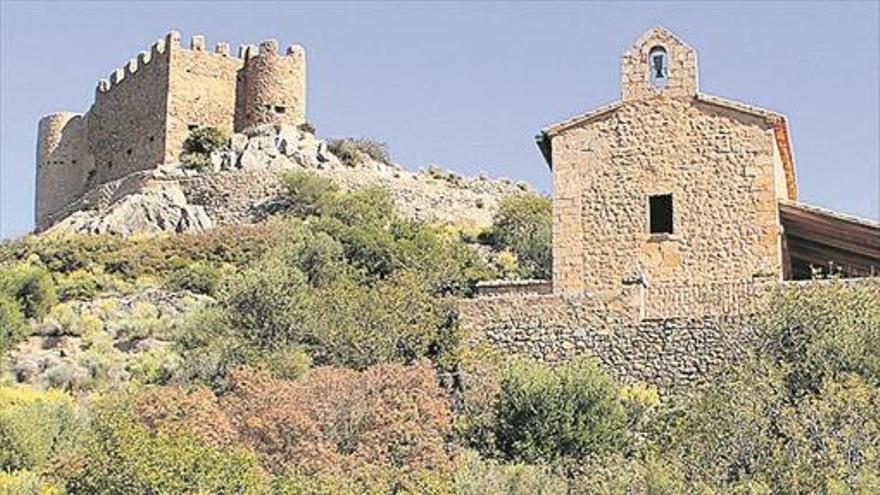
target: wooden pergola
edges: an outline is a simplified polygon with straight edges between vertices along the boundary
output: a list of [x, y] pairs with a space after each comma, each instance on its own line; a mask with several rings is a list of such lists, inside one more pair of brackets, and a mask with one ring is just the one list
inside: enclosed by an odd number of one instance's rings
[[815, 270], [822, 274], [837, 274], [846, 277], [880, 276], [880, 222], [871, 221], [796, 202], [780, 201], [779, 206], [780, 222], [784, 230], [783, 243], [784, 279], [807, 279], [813, 277]]

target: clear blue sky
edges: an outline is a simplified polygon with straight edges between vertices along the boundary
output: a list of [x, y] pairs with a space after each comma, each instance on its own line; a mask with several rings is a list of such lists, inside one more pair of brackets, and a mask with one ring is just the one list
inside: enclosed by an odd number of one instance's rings
[[661, 23], [698, 50], [701, 91], [776, 110], [789, 116], [801, 197], [803, 201], [874, 219], [880, 216], [880, 178], [878, 174], [878, 100], [880, 64], [877, 2], [626, 3], [353, 3], [145, 2], [45, 3], [0, 1], [0, 125], [0, 236], [18, 235], [32, 227], [36, 125], [42, 115], [59, 110], [87, 111], [97, 82], [171, 29], [181, 30], [185, 44], [192, 34], [205, 34], [209, 42], [254, 43], [274, 36], [283, 45], [297, 41], [305, 46], [308, 60], [308, 116], [322, 136], [365, 136], [388, 142], [394, 159], [412, 169], [436, 163], [467, 175], [479, 172], [527, 180], [548, 193], [550, 177], [532, 138], [541, 127], [619, 98], [619, 55], [652, 25]]

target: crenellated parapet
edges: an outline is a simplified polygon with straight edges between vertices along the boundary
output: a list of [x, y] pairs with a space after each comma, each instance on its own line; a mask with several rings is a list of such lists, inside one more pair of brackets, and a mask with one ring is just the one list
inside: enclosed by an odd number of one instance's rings
[[[149, 51], [143, 51], [139, 52], [136, 58], [130, 60], [122, 67], [114, 69], [107, 78], [98, 81], [96, 89], [96, 101], [104, 95], [111, 91], [128, 79], [129, 80], [135, 76], [156, 60], [167, 62], [167, 57], [166, 44], [168, 39], [172, 38], [173, 31], [164, 38], [160, 38], [153, 43]], [[177, 34], [177, 39], [179, 43], [179, 34]]]

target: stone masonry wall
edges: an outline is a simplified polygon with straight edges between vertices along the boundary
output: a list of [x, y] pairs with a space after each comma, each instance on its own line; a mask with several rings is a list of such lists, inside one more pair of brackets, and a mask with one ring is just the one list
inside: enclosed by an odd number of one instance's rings
[[547, 362], [562, 362], [581, 355], [597, 359], [604, 369], [622, 384], [642, 383], [656, 386], [661, 393], [666, 394], [704, 381], [723, 366], [737, 359], [748, 350], [751, 339], [751, 330], [732, 319], [706, 317], [700, 318], [638, 319], [627, 313], [609, 310], [607, 306], [588, 296], [542, 295], [511, 295], [480, 298], [464, 301], [460, 305], [462, 323], [473, 338], [503, 351]]
[[[736, 304], [723, 303], [712, 315], [663, 318], [644, 317], [645, 310], [639, 307], [639, 297], [631, 298], [632, 305], [616, 306], [594, 297], [582, 295], [537, 295], [511, 294], [463, 300], [459, 303], [461, 324], [471, 339], [488, 344], [501, 351], [551, 363], [565, 361], [577, 356], [587, 356], [597, 359], [606, 371], [623, 384], [643, 383], [656, 386], [663, 395], [710, 380], [725, 366], [740, 359], [755, 346], [756, 336], [750, 324], [751, 316], [770, 310], [771, 296], [779, 291], [809, 290], [820, 284], [843, 283], [844, 287], [866, 286], [880, 288], [880, 278], [860, 279], [755, 284], [751, 297]], [[684, 305], [692, 308], [700, 304], [695, 299]], [[696, 293], [681, 296], [699, 298]]]
[[[662, 94], [673, 97], [688, 97], [696, 95], [698, 86], [697, 55], [694, 50], [671, 33], [661, 27], [651, 30], [621, 57], [621, 95], [623, 101], [645, 98], [650, 98]], [[667, 50], [669, 65], [668, 81], [664, 89], [660, 90], [653, 87], [649, 82], [649, 55], [652, 48], [660, 46]]]
[[[565, 132], [553, 139], [555, 219], [554, 247], [556, 291], [567, 292], [616, 290], [626, 277], [646, 277], [647, 283], [692, 285], [711, 281], [731, 282], [748, 281], [755, 277], [778, 277], [781, 272], [780, 230], [776, 213], [773, 130], [751, 119], [708, 112], [687, 100], [661, 98], [626, 104], [606, 118]], [[673, 198], [673, 235], [651, 236], [648, 227], [648, 198], [651, 194], [671, 194]], [[565, 272], [572, 269], [584, 279], [572, 282]]]
[[41, 120], [38, 127], [35, 216], [38, 220], [74, 201], [85, 190], [88, 173], [94, 166], [88, 147], [86, 135], [87, 125], [82, 115], [66, 112], [48, 115]]
[[242, 131], [250, 127], [267, 124], [296, 126], [305, 122], [305, 53], [301, 46], [295, 45], [288, 48], [285, 55], [279, 57], [277, 41], [268, 39], [260, 44], [258, 53], [248, 57], [245, 66], [238, 79], [238, 103], [235, 126], [236, 131]]

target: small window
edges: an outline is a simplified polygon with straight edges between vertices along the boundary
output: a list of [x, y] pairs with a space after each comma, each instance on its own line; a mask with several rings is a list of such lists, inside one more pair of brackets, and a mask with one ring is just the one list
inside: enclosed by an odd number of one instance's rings
[[112, 161], [108, 161], [110, 162], [107, 162], [107, 167], [108, 169], [112, 169], [113, 165]]
[[187, 127], [189, 131], [193, 131], [197, 129], [198, 129], [199, 126], [196, 124], [189, 124]]
[[274, 109], [276, 114], [284, 114], [286, 111], [286, 107], [284, 106], [275, 106]]
[[150, 141], [148, 142], [152, 142], [150, 143], [154, 142], [154, 136], [149, 136], [148, 140]]
[[669, 73], [668, 56], [666, 50], [661, 46], [656, 46], [649, 51], [648, 61], [649, 69], [649, 79], [652, 85], [657, 88], [665, 88], [668, 81]]
[[132, 149], [128, 149], [126, 152], [127, 155], [131, 155], [133, 151]]
[[673, 203], [671, 194], [664, 194], [662, 195], [654, 195], [649, 197], [650, 234], [673, 234]]

